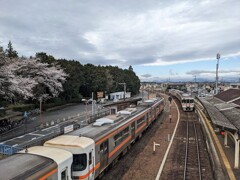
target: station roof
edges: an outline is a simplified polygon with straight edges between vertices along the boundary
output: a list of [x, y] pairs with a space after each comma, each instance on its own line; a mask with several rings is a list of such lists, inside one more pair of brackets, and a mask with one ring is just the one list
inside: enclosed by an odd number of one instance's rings
[[208, 113], [213, 123], [223, 128], [226, 128], [233, 131], [239, 131], [240, 129], [240, 123], [239, 119], [240, 115], [240, 108], [239, 110], [240, 105], [236, 104], [240, 101], [240, 89], [230, 89], [228, 90], [223, 92], [213, 97], [200, 98], [200, 100], [204, 106]]
[[214, 105], [215, 104], [212, 104], [205, 99], [201, 99], [201, 101], [208, 113], [213, 123], [216, 125], [230, 129], [236, 131], [237, 129], [231, 122], [231, 121], [222, 114]]
[[120, 100], [116, 102], [115, 102], [108, 103], [102, 106], [106, 107], [113, 106], [121, 104], [134, 103], [135, 103], [142, 100], [142, 98], [133, 98], [129, 99], [125, 99], [125, 102], [124, 100]]
[[230, 89], [228, 90], [227, 90], [221, 93], [216, 95], [215, 97], [224, 101], [224, 102], [228, 102], [234, 100], [240, 99], [240, 89]]

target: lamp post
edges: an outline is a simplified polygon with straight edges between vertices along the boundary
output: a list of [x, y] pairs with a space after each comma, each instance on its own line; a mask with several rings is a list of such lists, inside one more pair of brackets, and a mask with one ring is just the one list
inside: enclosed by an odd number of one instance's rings
[[117, 83], [123, 85], [124, 85], [124, 100], [125, 102], [125, 98], [126, 88], [126, 83]]
[[221, 54], [217, 53], [216, 58], [217, 58], [216, 71], [216, 90], [215, 91], [217, 95], [218, 93], [218, 73], [219, 63], [220, 55]]

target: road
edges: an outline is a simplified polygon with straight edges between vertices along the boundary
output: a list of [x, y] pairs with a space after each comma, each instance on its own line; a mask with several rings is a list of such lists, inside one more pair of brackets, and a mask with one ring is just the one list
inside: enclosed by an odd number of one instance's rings
[[[77, 116], [78, 114], [80, 115], [84, 113], [88, 112], [88, 114], [91, 114], [92, 105], [91, 104], [87, 105], [81, 104], [76, 104], [78, 105], [73, 105], [69, 106], [56, 110], [47, 112], [43, 112], [42, 117], [42, 123], [44, 124], [48, 123], [50, 126], [51, 122], [54, 122], [56, 124], [57, 121], [61, 121], [64, 119], [69, 119], [69, 117]], [[29, 120], [28, 122], [21, 126], [5, 133], [1, 134], [0, 138], [0, 142], [3, 141], [19, 136], [20, 136], [27, 133], [27, 132], [31, 132], [35, 130], [40, 128], [40, 123], [41, 125], [40, 119], [40, 115], [39, 115], [35, 117], [31, 117], [28, 119], [32, 119], [34, 120]]]

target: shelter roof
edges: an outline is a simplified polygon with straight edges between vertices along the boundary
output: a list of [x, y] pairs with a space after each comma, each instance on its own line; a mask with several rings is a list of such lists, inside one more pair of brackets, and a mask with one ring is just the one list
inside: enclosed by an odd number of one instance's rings
[[237, 129], [231, 121], [231, 120], [226, 117], [220, 112], [218, 108], [214, 106], [215, 105], [209, 102], [205, 99], [200, 99], [200, 100], [204, 106], [208, 113], [213, 123], [216, 125], [226, 128], [236, 131]]
[[222, 93], [215, 95], [215, 97], [222, 100], [226, 102], [230, 102], [230, 101], [239, 99], [240, 97], [240, 89], [229, 89], [227, 90], [222, 92]]

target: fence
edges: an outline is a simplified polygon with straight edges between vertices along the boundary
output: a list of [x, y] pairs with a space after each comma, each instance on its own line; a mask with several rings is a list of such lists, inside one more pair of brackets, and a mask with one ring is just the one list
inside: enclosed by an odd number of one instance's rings
[[21, 148], [17, 148], [15, 147], [2, 144], [0, 144], [0, 154], [7, 155], [11, 155], [17, 152], [23, 150]]

